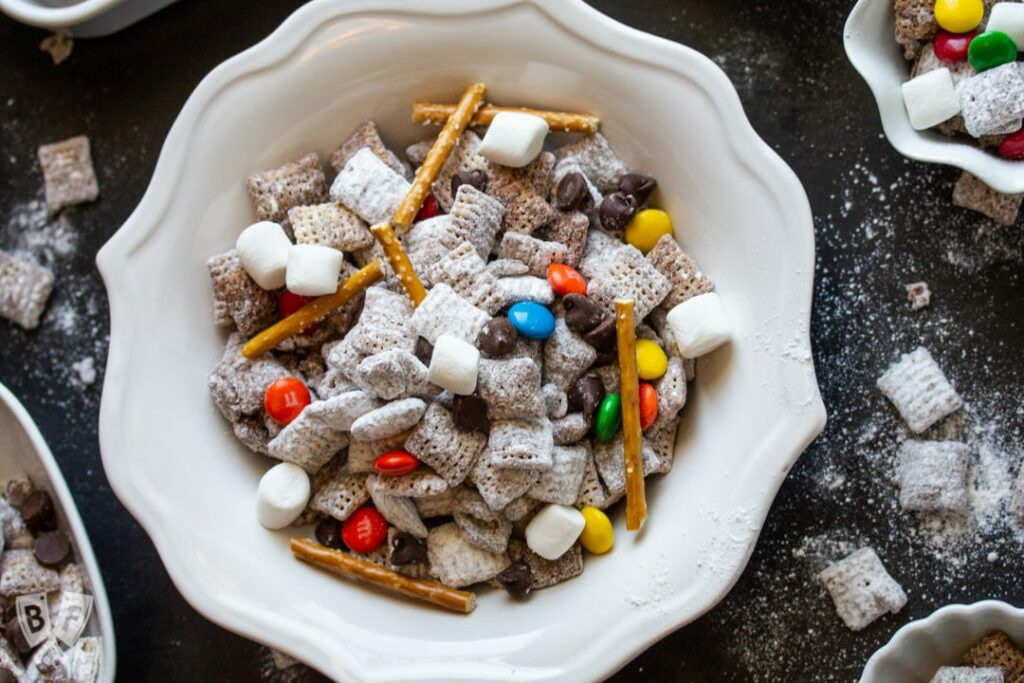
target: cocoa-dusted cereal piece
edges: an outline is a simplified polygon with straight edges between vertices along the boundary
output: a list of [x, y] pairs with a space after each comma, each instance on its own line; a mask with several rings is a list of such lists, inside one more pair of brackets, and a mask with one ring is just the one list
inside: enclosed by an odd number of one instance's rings
[[551, 469], [541, 473], [537, 482], [528, 492], [530, 497], [543, 502], [565, 505], [573, 505], [578, 497], [587, 463], [590, 457], [590, 449], [584, 444], [569, 447], [556, 445], [552, 451], [553, 464]]
[[47, 593], [57, 590], [60, 584], [58, 571], [44, 567], [38, 563], [31, 550], [23, 549], [6, 550], [0, 556], [0, 595], [9, 598], [32, 593]]
[[254, 207], [257, 219], [280, 222], [287, 217], [288, 210], [295, 206], [317, 204], [327, 201], [328, 191], [326, 179], [316, 153], [310, 152], [304, 156], [274, 169], [252, 174], [246, 180], [246, 186]]
[[488, 552], [498, 554], [506, 551], [512, 530], [512, 523], [499, 515], [493, 519], [482, 519], [469, 514], [456, 511], [453, 518], [461, 530], [466, 541], [471, 544]]
[[577, 443], [585, 436], [591, 425], [590, 420], [585, 417], [582, 413], [574, 412], [568, 414], [562, 418], [552, 420], [553, 437], [555, 444], [562, 445], [571, 445]]
[[1012, 225], [1016, 222], [1024, 194], [1003, 194], [992, 189], [976, 177], [964, 170], [954, 187], [953, 198], [954, 205], [981, 213], [1002, 225]]
[[461, 432], [455, 426], [451, 413], [437, 403], [431, 403], [416, 429], [406, 442], [405, 449], [434, 470], [447, 481], [450, 487], [457, 486], [466, 478], [476, 459], [487, 443], [487, 437], [476, 432]]
[[268, 444], [268, 451], [271, 456], [281, 460], [296, 463], [312, 475], [326, 464], [339, 452], [348, 445], [350, 438], [348, 432], [332, 426], [338, 423], [337, 414], [347, 412], [347, 395], [343, 394], [337, 397], [311, 403]]
[[553, 436], [550, 420], [544, 418], [502, 420], [493, 422], [488, 443], [489, 449], [488, 454], [492, 464], [501, 467], [542, 470], [550, 469], [552, 465]]
[[512, 169], [502, 169], [504, 173], [493, 176], [488, 188], [488, 194], [502, 202], [505, 207], [502, 223], [502, 228], [506, 234], [513, 233], [530, 234], [551, 220], [554, 210], [537, 190], [528, 174]]
[[410, 334], [406, 325], [413, 311], [407, 296], [375, 285], [366, 290], [363, 308], [358, 324], [352, 331], [353, 337], [352, 344], [355, 349], [365, 354], [370, 355], [397, 348], [411, 353], [415, 351], [415, 336]]
[[329, 194], [332, 200], [341, 203], [362, 219], [372, 226], [391, 219], [411, 187], [409, 181], [382, 161], [369, 149], [364, 147], [360, 149], [348, 160], [331, 185]]
[[891, 401], [912, 431], [919, 434], [962, 407], [962, 400], [926, 348], [919, 347], [909, 354], [905, 354], [878, 379], [877, 384], [882, 393]]
[[509, 544], [508, 552], [512, 562], [524, 562], [530, 569], [532, 580], [532, 590], [538, 590], [552, 586], [580, 575], [583, 569], [582, 547], [578, 542], [556, 560], [546, 560], [530, 550], [526, 543], [518, 539], [513, 539]]
[[541, 370], [532, 360], [525, 358], [511, 358], [501, 360], [481, 359], [479, 363], [477, 391], [488, 407], [488, 416], [491, 421], [518, 418], [538, 417], [547, 413], [541, 392]]
[[977, 667], [994, 667], [1001, 670], [1007, 683], [1019, 681], [1024, 677], [1024, 651], [1017, 647], [1005, 632], [995, 631], [984, 638], [967, 651], [961, 658], [961, 664]]
[[274, 357], [268, 354], [252, 359], [248, 359], [241, 355], [242, 339], [238, 334], [234, 334], [228, 339], [223, 356], [214, 368], [208, 380], [211, 396], [215, 404], [227, 420], [235, 422], [243, 415], [251, 415], [261, 411], [267, 387], [275, 381], [290, 376], [288, 369]]
[[412, 397], [391, 402], [364, 414], [354, 421], [350, 429], [352, 438], [362, 441], [374, 441], [388, 438], [414, 427], [421, 419], [426, 409], [426, 403], [421, 399]]
[[682, 410], [686, 403], [688, 395], [688, 390], [683, 360], [679, 356], [671, 355], [669, 359], [667, 370], [664, 375], [653, 383], [657, 395], [658, 415], [650, 430], [657, 430], [675, 419]]
[[967, 445], [959, 442], [915, 441], [905, 441], [898, 456], [897, 476], [900, 487], [900, 504], [904, 509], [923, 512], [957, 515], [965, 515], [969, 506], [967, 480], [970, 450]]
[[444, 283], [470, 303], [492, 315], [505, 305], [507, 299], [498, 285], [499, 279], [486, 268], [486, 263], [478, 254], [471, 243], [465, 242], [450, 251], [430, 269], [428, 279], [434, 283]]
[[449, 485], [441, 476], [427, 468], [422, 467], [406, 475], [384, 477], [379, 479], [376, 485], [380, 491], [388, 495], [413, 498], [420, 500], [431, 497], [446, 495], [449, 490]]
[[379, 483], [384, 477], [371, 473], [366, 479], [365, 484], [375, 507], [388, 522], [399, 530], [413, 535], [419, 538], [427, 538], [427, 529], [420, 518], [416, 505], [410, 498], [395, 496], [388, 493]]
[[427, 368], [415, 355], [404, 349], [395, 348], [363, 358], [355, 368], [352, 378], [360, 389], [384, 400], [390, 400], [427, 392], [429, 385], [427, 381]]
[[647, 261], [671, 282], [672, 288], [662, 302], [661, 307], [669, 309], [693, 297], [712, 291], [714, 286], [710, 279], [701, 271], [697, 265], [679, 246], [672, 235], [663, 235], [646, 257]]
[[598, 355], [597, 351], [577, 334], [569, 329], [563, 317], [557, 317], [554, 331], [544, 344], [543, 380], [545, 384], [552, 384], [562, 391], [568, 390], [580, 375], [592, 366]]
[[537, 481], [541, 474], [537, 470], [523, 469], [515, 469], [499, 467], [493, 463], [486, 450], [478, 459], [468, 477], [468, 481], [477, 487], [479, 494], [490, 509], [495, 510], [502, 510], [514, 500], [526, 494]]
[[338, 473], [332, 473], [314, 486], [314, 490], [308, 506], [315, 511], [328, 516], [338, 521], [344, 521], [371, 498], [366, 486], [367, 475]]
[[537, 236], [544, 240], [563, 244], [566, 248], [565, 259], [561, 262], [574, 267], [578, 266], [583, 255], [590, 225], [590, 221], [586, 214], [578, 211], [557, 211], [550, 223], [539, 230]]
[[457, 195], [457, 191], [463, 185], [468, 185], [481, 192], [485, 192], [487, 187], [488, 179], [487, 174], [482, 170], [477, 169], [469, 171], [464, 171], [456, 172], [452, 177], [450, 186], [453, 197]]
[[80, 135], [62, 141], [41, 146], [38, 150], [38, 157], [44, 178], [46, 203], [49, 210], [54, 213], [64, 207], [95, 200], [100, 192], [91, 157], [90, 141], [87, 136]]
[[552, 419], [557, 419], [565, 416], [568, 410], [568, 401], [566, 392], [553, 384], [545, 384], [542, 388], [542, 393], [548, 417]]
[[9, 320], [28, 330], [37, 328], [56, 279], [51, 271], [28, 260], [0, 251], [0, 316]]
[[473, 245], [480, 258], [486, 261], [492, 252], [497, 233], [500, 231], [505, 211], [504, 205], [498, 200], [485, 194], [483, 190], [464, 184], [456, 192], [449, 213], [451, 224], [456, 232]]
[[248, 338], [277, 322], [279, 315], [277, 297], [274, 293], [261, 289], [242, 267], [236, 251], [233, 249], [220, 255], [210, 258], [206, 265], [212, 281], [214, 294], [214, 311], [217, 322], [226, 323], [234, 322], [241, 335]]
[[396, 173], [408, 178], [410, 174], [409, 170], [393, 152], [385, 146], [380, 136], [379, 131], [374, 121], [370, 120], [360, 124], [353, 133], [330, 157], [330, 164], [336, 173], [340, 173], [348, 162], [360, 149], [367, 148]]
[[934, 14], [934, 2], [930, 0], [894, 0], [895, 20], [895, 38], [897, 43], [904, 47], [904, 57], [909, 60], [914, 59], [920, 53], [923, 43], [931, 40], [939, 30]]
[[546, 306], [552, 304], [556, 298], [550, 283], [546, 278], [542, 278], [531, 275], [510, 277], [503, 277], [496, 282], [501, 297], [503, 306], [509, 306], [522, 301], [532, 301]]
[[554, 263], [564, 263], [568, 256], [568, 249], [564, 244], [541, 240], [526, 234], [506, 232], [500, 244], [499, 254], [502, 258], [519, 260], [529, 266], [529, 273], [537, 277], [546, 277], [548, 267]]
[[613, 303], [616, 298], [632, 298], [635, 303], [635, 318], [640, 321], [662, 302], [672, 289], [672, 283], [650, 263], [638, 249], [629, 245], [622, 245], [615, 253], [614, 259], [606, 271], [593, 278], [588, 285], [588, 295], [603, 306], [610, 312], [613, 308]]
[[459, 588], [491, 579], [508, 566], [510, 562], [506, 553], [492, 553], [481, 549], [468, 542], [460, 528], [453, 522], [430, 529], [427, 541], [427, 553], [432, 574], [443, 584], [455, 588]]
[[629, 171], [619, 158], [605, 137], [599, 133], [582, 137], [576, 141], [556, 149], [554, 153], [558, 161], [571, 157], [576, 159], [589, 179], [596, 185], [601, 192], [610, 192], [617, 189], [620, 177]]
[[338, 202], [330, 202], [321, 204], [292, 207], [288, 212], [288, 218], [295, 236], [297, 244], [316, 244], [348, 252], [369, 248], [374, 245], [374, 239], [367, 224], [358, 216]]
[[428, 292], [427, 296], [407, 319], [407, 329], [416, 335], [423, 337], [432, 344], [436, 343], [438, 337], [444, 334], [450, 334], [470, 344], [475, 343], [482, 328], [492, 318], [486, 312], [475, 306], [459, 295], [449, 286], [442, 283], [436, 285]]

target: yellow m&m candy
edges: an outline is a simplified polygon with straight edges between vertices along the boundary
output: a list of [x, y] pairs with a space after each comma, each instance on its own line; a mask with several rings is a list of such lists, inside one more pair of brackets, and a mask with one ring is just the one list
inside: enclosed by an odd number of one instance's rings
[[663, 235], [674, 233], [671, 219], [666, 212], [656, 209], [645, 209], [635, 214], [626, 227], [624, 236], [626, 242], [645, 253], [652, 249]]
[[666, 354], [656, 342], [648, 339], [637, 339], [635, 343], [639, 379], [648, 380], [658, 379], [667, 372], [668, 361]]
[[936, 20], [940, 27], [949, 32], [957, 34], [971, 32], [981, 24], [984, 13], [984, 8], [982, 0], [936, 0], [934, 7], [934, 13]]
[[613, 528], [609, 519], [601, 510], [590, 506], [582, 508], [581, 512], [585, 521], [585, 525], [579, 539], [582, 546], [589, 552], [595, 554], [604, 554], [612, 548], [614, 539]]

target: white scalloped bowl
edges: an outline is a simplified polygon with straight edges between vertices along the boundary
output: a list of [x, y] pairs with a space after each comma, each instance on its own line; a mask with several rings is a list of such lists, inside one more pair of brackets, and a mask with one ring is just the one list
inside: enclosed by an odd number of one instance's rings
[[992, 631], [1002, 630], [1020, 646], [1024, 646], [1024, 610], [999, 601], [987, 600], [968, 605], [950, 605], [939, 609], [925, 619], [914, 621], [899, 629], [888, 643], [877, 651], [866, 664], [859, 683], [927, 683], [942, 665], [954, 666], [968, 649]]
[[43, 436], [27, 411], [7, 387], [0, 383], [0, 482], [26, 473], [36, 486], [49, 492], [54, 499], [57, 510], [59, 527], [67, 532], [73, 541], [76, 560], [86, 572], [86, 584], [93, 598], [93, 609], [83, 635], [101, 637], [101, 665], [97, 682], [102, 683], [114, 683], [116, 667], [116, 644], [112, 618], [103, 580], [84, 525], [59, 467]]
[[997, 191], [1008, 193], [1024, 192], [1024, 163], [1006, 160], [971, 143], [953, 139], [930, 130], [918, 131], [911, 126], [902, 98], [901, 85], [910, 78], [910, 65], [902, 56], [902, 48], [894, 39], [895, 19], [892, 0], [859, 0], [849, 16], [844, 29], [844, 42], [848, 58], [867, 83], [877, 102], [884, 132], [893, 147], [903, 155], [915, 160], [950, 165], [970, 172]]
[[[720, 70], [695, 51], [624, 27], [575, 0], [320, 1], [302, 7], [266, 40], [216, 68], [197, 88], [168, 135], [152, 181], [139, 207], [97, 257], [110, 296], [112, 333], [100, 422], [104, 468], [118, 496], [148, 531], [179, 590], [199, 611], [220, 625], [290, 653], [337, 679], [384, 681], [584, 681], [607, 676], [653, 642], [708, 610], [726, 594], [746, 564], [773, 498], [792, 463], [824, 426], [825, 416], [811, 359], [808, 331], [814, 268], [813, 226], [807, 199], [795, 175], [750, 128], [734, 89]], [[659, 177], [661, 203], [675, 218], [680, 239], [714, 278], [735, 329], [735, 342], [703, 360], [678, 440], [676, 469], [649, 486], [651, 516], [642, 535], [629, 535], [618, 517], [616, 551], [588, 559], [584, 576], [537, 594], [527, 604], [511, 604], [501, 592], [485, 591], [471, 617], [449, 614], [341, 581], [292, 559], [286, 533], [268, 533], [254, 520], [253, 497], [259, 476], [271, 464], [238, 445], [207, 396], [206, 376], [222, 352], [224, 337], [211, 323], [211, 289], [203, 262], [232, 245], [239, 230], [254, 219], [242, 180], [249, 172], [278, 165], [313, 148], [326, 156], [363, 120], [375, 118], [388, 142], [399, 149], [429, 132], [408, 122], [413, 100], [452, 100], [472, 81], [486, 82], [492, 102], [594, 111], [628, 163]]]

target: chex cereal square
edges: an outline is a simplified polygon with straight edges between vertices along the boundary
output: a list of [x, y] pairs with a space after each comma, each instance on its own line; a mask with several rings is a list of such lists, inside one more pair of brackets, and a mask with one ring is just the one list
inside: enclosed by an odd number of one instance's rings
[[302, 157], [274, 169], [252, 174], [246, 180], [246, 186], [254, 207], [257, 219], [280, 222], [287, 217], [288, 210], [296, 206], [322, 203], [327, 200], [327, 183], [317, 154], [312, 152]]
[[91, 157], [90, 141], [88, 137], [81, 135], [66, 140], [41, 146], [38, 150], [38, 157], [44, 178], [46, 203], [49, 211], [56, 211], [67, 206], [95, 200], [100, 192]]

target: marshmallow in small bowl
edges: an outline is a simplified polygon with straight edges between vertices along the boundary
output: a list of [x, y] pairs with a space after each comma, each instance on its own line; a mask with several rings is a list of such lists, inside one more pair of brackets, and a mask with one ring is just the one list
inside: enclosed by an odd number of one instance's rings
[[269, 290], [277, 289], [285, 285], [288, 256], [292, 243], [280, 224], [269, 221], [262, 221], [253, 224], [243, 230], [235, 241], [239, 260], [243, 268], [262, 289]]
[[313, 244], [292, 245], [288, 251], [286, 279], [287, 289], [295, 294], [306, 296], [320, 296], [334, 293], [337, 289], [343, 261], [343, 253], [330, 247]]
[[920, 75], [902, 85], [901, 90], [912, 127], [916, 130], [922, 130], [930, 128], [946, 121], [960, 113], [960, 101], [949, 68], [940, 68]]
[[731, 328], [718, 295], [713, 291], [689, 299], [675, 306], [667, 315], [666, 320], [671, 329], [681, 356], [687, 359], [693, 359], [707, 354], [729, 341], [731, 337]]
[[479, 149], [480, 154], [490, 161], [505, 166], [516, 168], [524, 167], [534, 160], [540, 153], [549, 130], [547, 122], [540, 117], [520, 112], [500, 112], [495, 116], [487, 130]]
[[294, 463], [282, 462], [268, 470], [261, 478], [257, 490], [256, 512], [259, 523], [269, 529], [278, 529], [288, 526], [302, 513], [308, 502], [311, 491], [309, 476], [303, 469]]

